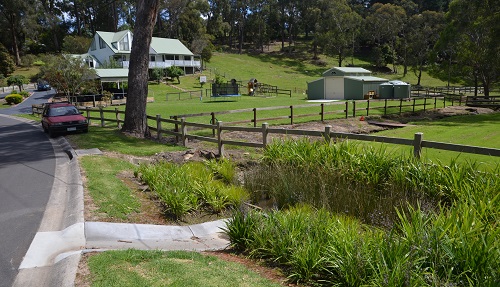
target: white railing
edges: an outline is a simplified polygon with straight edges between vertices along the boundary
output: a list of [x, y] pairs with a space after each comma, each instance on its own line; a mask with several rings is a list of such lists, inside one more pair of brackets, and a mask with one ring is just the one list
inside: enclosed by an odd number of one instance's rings
[[[151, 60], [149, 63], [149, 68], [166, 68], [171, 66], [186, 67], [201, 67], [201, 61], [189, 60], [169, 60], [164, 62], [160, 61], [152, 62]], [[129, 61], [123, 61], [122, 63], [124, 68], [128, 68], [130, 63]]]

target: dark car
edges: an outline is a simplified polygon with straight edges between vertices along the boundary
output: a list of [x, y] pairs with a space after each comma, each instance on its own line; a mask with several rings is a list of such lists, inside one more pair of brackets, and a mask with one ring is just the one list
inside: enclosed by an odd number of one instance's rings
[[43, 129], [46, 132], [52, 137], [58, 134], [74, 132], [88, 132], [88, 121], [80, 112], [75, 106], [69, 103], [50, 103], [45, 105], [42, 114], [42, 119], [41, 121]]
[[39, 81], [37, 84], [37, 90], [40, 91], [48, 91], [52, 89], [49, 83], [45, 81]]

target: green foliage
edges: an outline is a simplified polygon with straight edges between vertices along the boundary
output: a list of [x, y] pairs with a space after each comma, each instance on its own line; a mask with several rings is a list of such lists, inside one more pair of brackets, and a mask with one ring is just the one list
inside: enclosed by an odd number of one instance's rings
[[144, 182], [148, 184], [151, 188], [165, 204], [167, 211], [179, 218], [189, 212], [201, 208], [208, 208], [215, 213], [219, 213], [230, 207], [239, 207], [248, 197], [247, 193], [244, 189], [229, 185], [222, 181], [217, 180], [215, 177], [220, 175], [219, 170], [216, 163], [188, 163], [180, 166], [172, 163], [164, 162], [159, 164], [141, 165], [138, 170], [137, 173]]
[[176, 78], [179, 84], [180, 84], [180, 76], [184, 75], [184, 71], [179, 67], [175, 66], [171, 66], [171, 67], [166, 68], [166, 72], [167, 76], [172, 78]]
[[0, 43], [0, 73], [3, 77], [7, 77], [12, 74], [15, 70], [15, 63], [12, 57], [2, 43], [1, 45]]
[[29, 81], [28, 80], [25, 76], [21, 75], [14, 75], [7, 78], [7, 83], [9, 86], [13, 85], [18, 86], [19, 90], [21, 91], [23, 90], [23, 86], [24, 84], [28, 84]]
[[4, 99], [5, 99], [6, 103], [10, 105], [17, 104], [21, 103], [23, 100], [23, 96], [19, 94], [15, 93], [17, 94], [11, 94], [7, 95]]
[[78, 94], [85, 89], [87, 85], [94, 85], [94, 82], [87, 80], [96, 78], [96, 70], [89, 68], [81, 58], [65, 55], [60, 56], [47, 56], [44, 60], [47, 64], [41, 67], [41, 77], [45, 79], [60, 92], [61, 92], [68, 96]]
[[63, 46], [63, 52], [69, 54], [83, 54], [87, 52], [89, 48], [92, 41], [92, 38], [82, 36], [78, 36], [68, 35], [64, 37]]
[[31, 54], [26, 54], [28, 55], [25, 55], [21, 58], [22, 64], [25, 67], [32, 67], [35, 62], [37, 58], [35, 55]]
[[24, 90], [18, 93], [25, 98], [27, 98], [29, 96], [29, 92]]
[[158, 85], [163, 77], [164, 72], [162, 68], [153, 68], [151, 72], [151, 80], [159, 82], [158, 83]]

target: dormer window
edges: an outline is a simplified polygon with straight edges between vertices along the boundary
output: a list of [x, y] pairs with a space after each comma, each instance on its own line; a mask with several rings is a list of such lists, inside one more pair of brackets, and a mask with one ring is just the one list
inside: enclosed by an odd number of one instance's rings
[[129, 41], [127, 36], [125, 36], [119, 43], [119, 50], [127, 51], [131, 50], [130, 49]]

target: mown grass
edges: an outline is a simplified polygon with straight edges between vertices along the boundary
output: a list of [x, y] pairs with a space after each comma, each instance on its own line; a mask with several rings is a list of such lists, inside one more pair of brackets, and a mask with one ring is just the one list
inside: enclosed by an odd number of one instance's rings
[[[387, 136], [391, 137], [412, 139], [417, 132], [422, 132], [424, 140], [483, 147], [500, 148], [500, 131], [497, 124], [500, 120], [500, 113], [493, 113], [491, 114], [468, 115], [448, 117], [438, 120], [429, 120], [425, 121], [411, 122], [412, 126], [399, 129], [394, 129], [378, 132], [377, 135]], [[444, 165], [454, 161], [462, 163], [473, 162], [478, 162], [481, 166], [478, 168], [489, 170], [500, 164], [500, 158], [496, 157], [471, 154], [424, 148], [422, 156], [426, 159], [433, 162], [441, 161]], [[385, 147], [396, 153], [411, 153], [410, 148], [400, 146], [393, 145]]]
[[140, 210], [140, 202], [138, 198], [134, 196], [129, 187], [119, 179], [117, 175], [121, 172], [133, 170], [134, 166], [130, 163], [120, 159], [111, 158], [104, 156], [87, 156], [79, 158], [86, 178], [86, 187], [97, 208], [96, 212], [110, 218], [121, 219], [126, 219], [127, 216]]
[[430, 164], [410, 158], [393, 156], [381, 150], [360, 150], [348, 143], [336, 144], [311, 143], [306, 141], [289, 141], [271, 145], [264, 153], [265, 157], [261, 165], [255, 168], [254, 174], [245, 178], [245, 184], [257, 198], [267, 198], [275, 202], [275, 209], [269, 212], [238, 213], [231, 220], [226, 230], [233, 246], [251, 256], [279, 263], [286, 271], [292, 281], [331, 286], [495, 286], [499, 283], [500, 257], [499, 227], [500, 213], [500, 180], [498, 176], [500, 166], [491, 172], [478, 172], [476, 163], [446, 165]]
[[212, 256], [203, 255], [195, 252], [179, 251], [164, 252], [160, 251], [143, 251], [130, 249], [123, 251], [109, 251], [91, 256], [88, 262], [91, 273], [90, 280], [91, 286], [108, 286], [137, 287], [142, 286], [146, 287], [155, 286], [179, 286], [206, 287], [210, 286], [219, 287], [246, 286], [250, 287], [255, 286], [270, 287], [279, 285], [261, 277], [257, 273], [250, 271], [240, 264], [224, 261]]
[[123, 134], [116, 128], [108, 127], [89, 126], [89, 132], [85, 134], [71, 134], [65, 136], [80, 149], [85, 149], [98, 148], [102, 151], [112, 151], [130, 155], [141, 156], [149, 156], [160, 152], [184, 150], [186, 148], [180, 146], [164, 144], [148, 139], [141, 139]]

